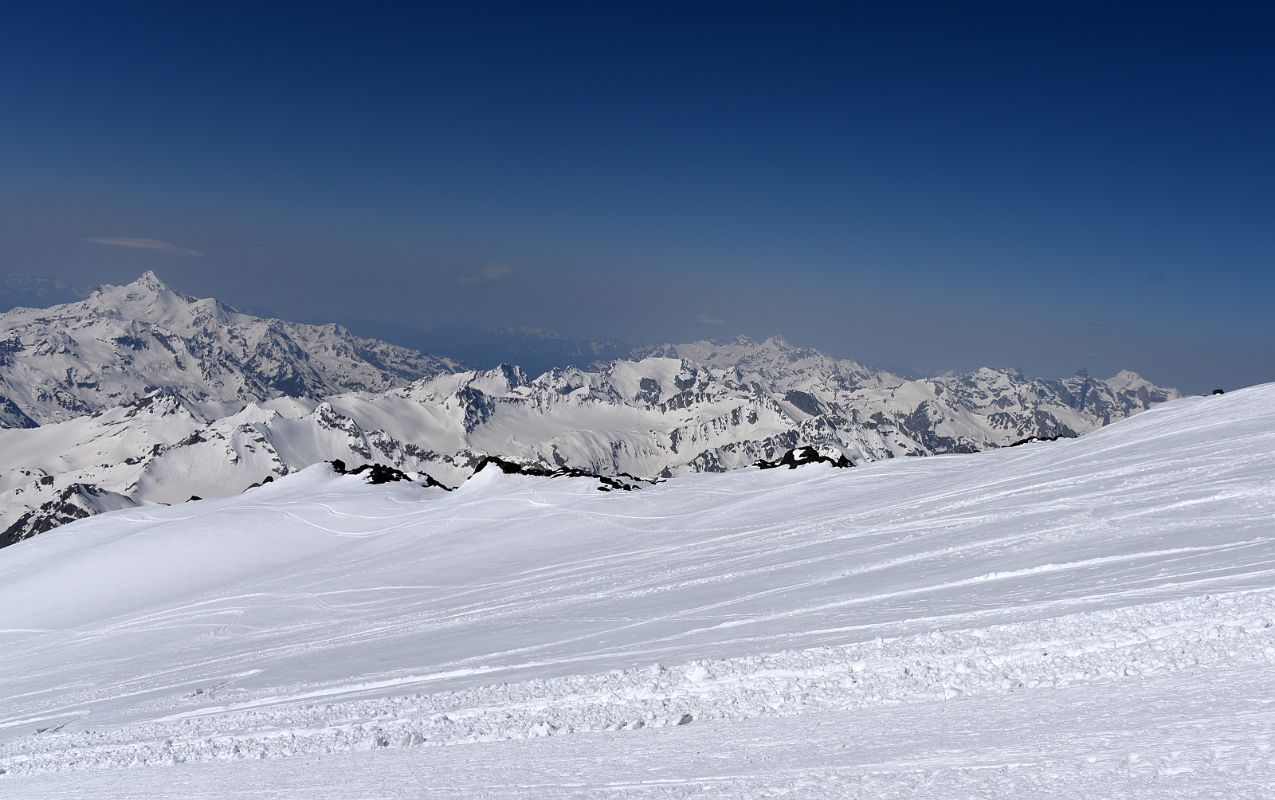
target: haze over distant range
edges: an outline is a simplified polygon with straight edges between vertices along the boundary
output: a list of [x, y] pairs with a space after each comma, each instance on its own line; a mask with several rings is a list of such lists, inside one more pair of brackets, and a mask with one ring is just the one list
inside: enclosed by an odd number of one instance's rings
[[13, 8], [0, 30], [0, 105], [0, 269], [58, 278], [74, 286], [126, 282], [152, 268], [175, 288], [281, 318], [347, 322], [354, 330], [537, 326], [581, 338], [649, 342], [778, 334], [836, 355], [927, 372], [995, 364], [1049, 376], [1131, 369], [1192, 393], [1275, 379], [1272, 264], [1275, 260], [1275, 54], [1267, 42], [1275, 19], [1270, 8], [1092, 4], [882, 8], [729, 4], [494, 4], [366, 10], [227, 3], [202, 14], [155, 3]]

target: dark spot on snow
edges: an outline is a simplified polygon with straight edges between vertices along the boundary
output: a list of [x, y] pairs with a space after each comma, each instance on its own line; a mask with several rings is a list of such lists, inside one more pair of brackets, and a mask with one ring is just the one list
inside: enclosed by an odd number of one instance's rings
[[347, 472], [351, 475], [367, 475], [366, 480], [369, 484], [380, 484], [411, 480], [406, 474], [395, 468], [377, 463], [375, 464], [364, 464]]
[[273, 476], [268, 475], [261, 481], [250, 484], [244, 491], [247, 491], [254, 488], [257, 488], [265, 484], [272, 483], [274, 480]]
[[1008, 447], [1015, 447], [1027, 444], [1042, 442], [1049, 442], [1076, 437], [1061, 434], [1053, 436], [1032, 436], [1012, 442]]
[[654, 404], [658, 402], [661, 394], [661, 388], [658, 382], [654, 378], [645, 377], [640, 379], [639, 388], [636, 399], [644, 401], [649, 404]]
[[817, 416], [823, 413], [823, 409], [817, 399], [812, 395], [808, 393], [796, 390], [790, 390], [785, 394], [784, 399], [799, 410], [812, 416]]
[[130, 335], [122, 335], [113, 340], [122, 347], [126, 347], [135, 351], [146, 349], [147, 343], [145, 339]]
[[[411, 477], [396, 468], [377, 463], [369, 463], [349, 470], [341, 459], [334, 459], [330, 463], [334, 471], [339, 474], [354, 475], [366, 475], [365, 481], [370, 484], [376, 485], [394, 482], [412, 481]], [[437, 487], [451, 492], [451, 488], [445, 485], [426, 474], [421, 484], [426, 487]]]
[[614, 476], [601, 475], [576, 468], [566, 467], [550, 468], [539, 464], [514, 462], [495, 456], [488, 456], [481, 459], [475, 467], [474, 474], [480, 472], [489, 465], [499, 469], [506, 474], [516, 474], [550, 478], [570, 477], [595, 479], [600, 483], [597, 490], [606, 492], [614, 490], [631, 491], [640, 487], [641, 480], [624, 472]]
[[784, 467], [791, 469], [808, 464], [817, 463], [826, 463], [838, 468], [847, 468], [855, 465], [842, 453], [836, 458], [822, 455], [813, 447], [806, 446], [790, 450], [779, 459], [771, 461], [760, 459], [754, 465], [761, 469], [770, 469]]

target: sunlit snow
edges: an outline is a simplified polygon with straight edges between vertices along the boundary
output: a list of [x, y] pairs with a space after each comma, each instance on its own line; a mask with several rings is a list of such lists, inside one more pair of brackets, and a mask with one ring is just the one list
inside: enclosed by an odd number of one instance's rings
[[931, 797], [1266, 796], [1275, 780], [1275, 384], [1219, 396], [1175, 401], [1077, 439], [964, 455], [882, 461], [847, 470], [816, 466], [685, 476], [629, 493], [600, 493], [591, 480], [534, 478], [484, 470], [453, 493], [401, 483], [372, 486], [319, 465], [235, 497], [173, 506], [125, 509], [77, 522], [0, 551], [0, 792], [8, 796], [358, 797], [759, 796]]

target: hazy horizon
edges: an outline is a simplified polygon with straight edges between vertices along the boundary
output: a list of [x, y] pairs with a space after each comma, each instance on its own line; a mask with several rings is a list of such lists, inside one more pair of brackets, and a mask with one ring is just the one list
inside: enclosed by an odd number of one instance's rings
[[[1184, 387], [1157, 381], [1155, 377], [1128, 366], [1104, 373], [1081, 364], [1069, 372], [1054, 374], [1033, 373], [1013, 364], [982, 363], [921, 369], [911, 365], [886, 363], [866, 356], [796, 340], [777, 329], [769, 333], [720, 332], [691, 339], [654, 339], [633, 341], [568, 332], [536, 326], [519, 327], [447, 325], [427, 327], [362, 318], [288, 318], [266, 308], [238, 305], [221, 297], [217, 299], [244, 313], [318, 325], [338, 323], [357, 335], [410, 347], [431, 355], [454, 357], [466, 367], [485, 369], [504, 363], [520, 366], [530, 375], [539, 375], [553, 368], [633, 357], [633, 352], [697, 340], [728, 342], [743, 337], [759, 343], [777, 337], [798, 348], [812, 347], [831, 357], [856, 361], [871, 368], [893, 372], [903, 377], [932, 377], [947, 373], [962, 373], [985, 367], [1022, 370], [1027, 376], [1056, 379], [1084, 372], [1103, 380], [1122, 370], [1130, 370], [1162, 385], [1192, 393], [1208, 393], [1213, 387]], [[0, 279], [54, 281], [64, 286], [67, 294], [56, 297], [32, 297], [21, 303], [22, 295], [9, 296], [0, 280], [0, 313], [19, 305], [43, 307], [75, 301], [97, 286], [74, 285], [54, 276], [41, 277], [23, 273], [0, 272]], [[597, 347], [596, 355], [581, 354], [578, 349], [589, 346]], [[175, 291], [190, 295], [156, 273], [158, 278]], [[124, 279], [114, 285], [130, 283]]]

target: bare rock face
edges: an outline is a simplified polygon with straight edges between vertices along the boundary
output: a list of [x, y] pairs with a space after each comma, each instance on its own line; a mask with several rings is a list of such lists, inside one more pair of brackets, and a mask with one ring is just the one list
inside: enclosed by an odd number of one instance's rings
[[525, 475], [546, 478], [583, 478], [597, 481], [597, 490], [605, 492], [616, 490], [631, 491], [640, 488], [644, 484], [649, 485], [653, 481], [644, 481], [628, 474], [610, 475], [602, 475], [575, 468], [561, 467], [552, 469], [534, 463], [518, 462], [494, 456], [480, 458], [474, 468], [474, 475], [488, 468], [496, 469], [505, 474], [514, 475]]
[[134, 507], [138, 503], [119, 494], [102, 489], [96, 486], [76, 483], [62, 489], [36, 508], [28, 509], [0, 532], [0, 547], [4, 547], [67, 523], [106, 511]]

